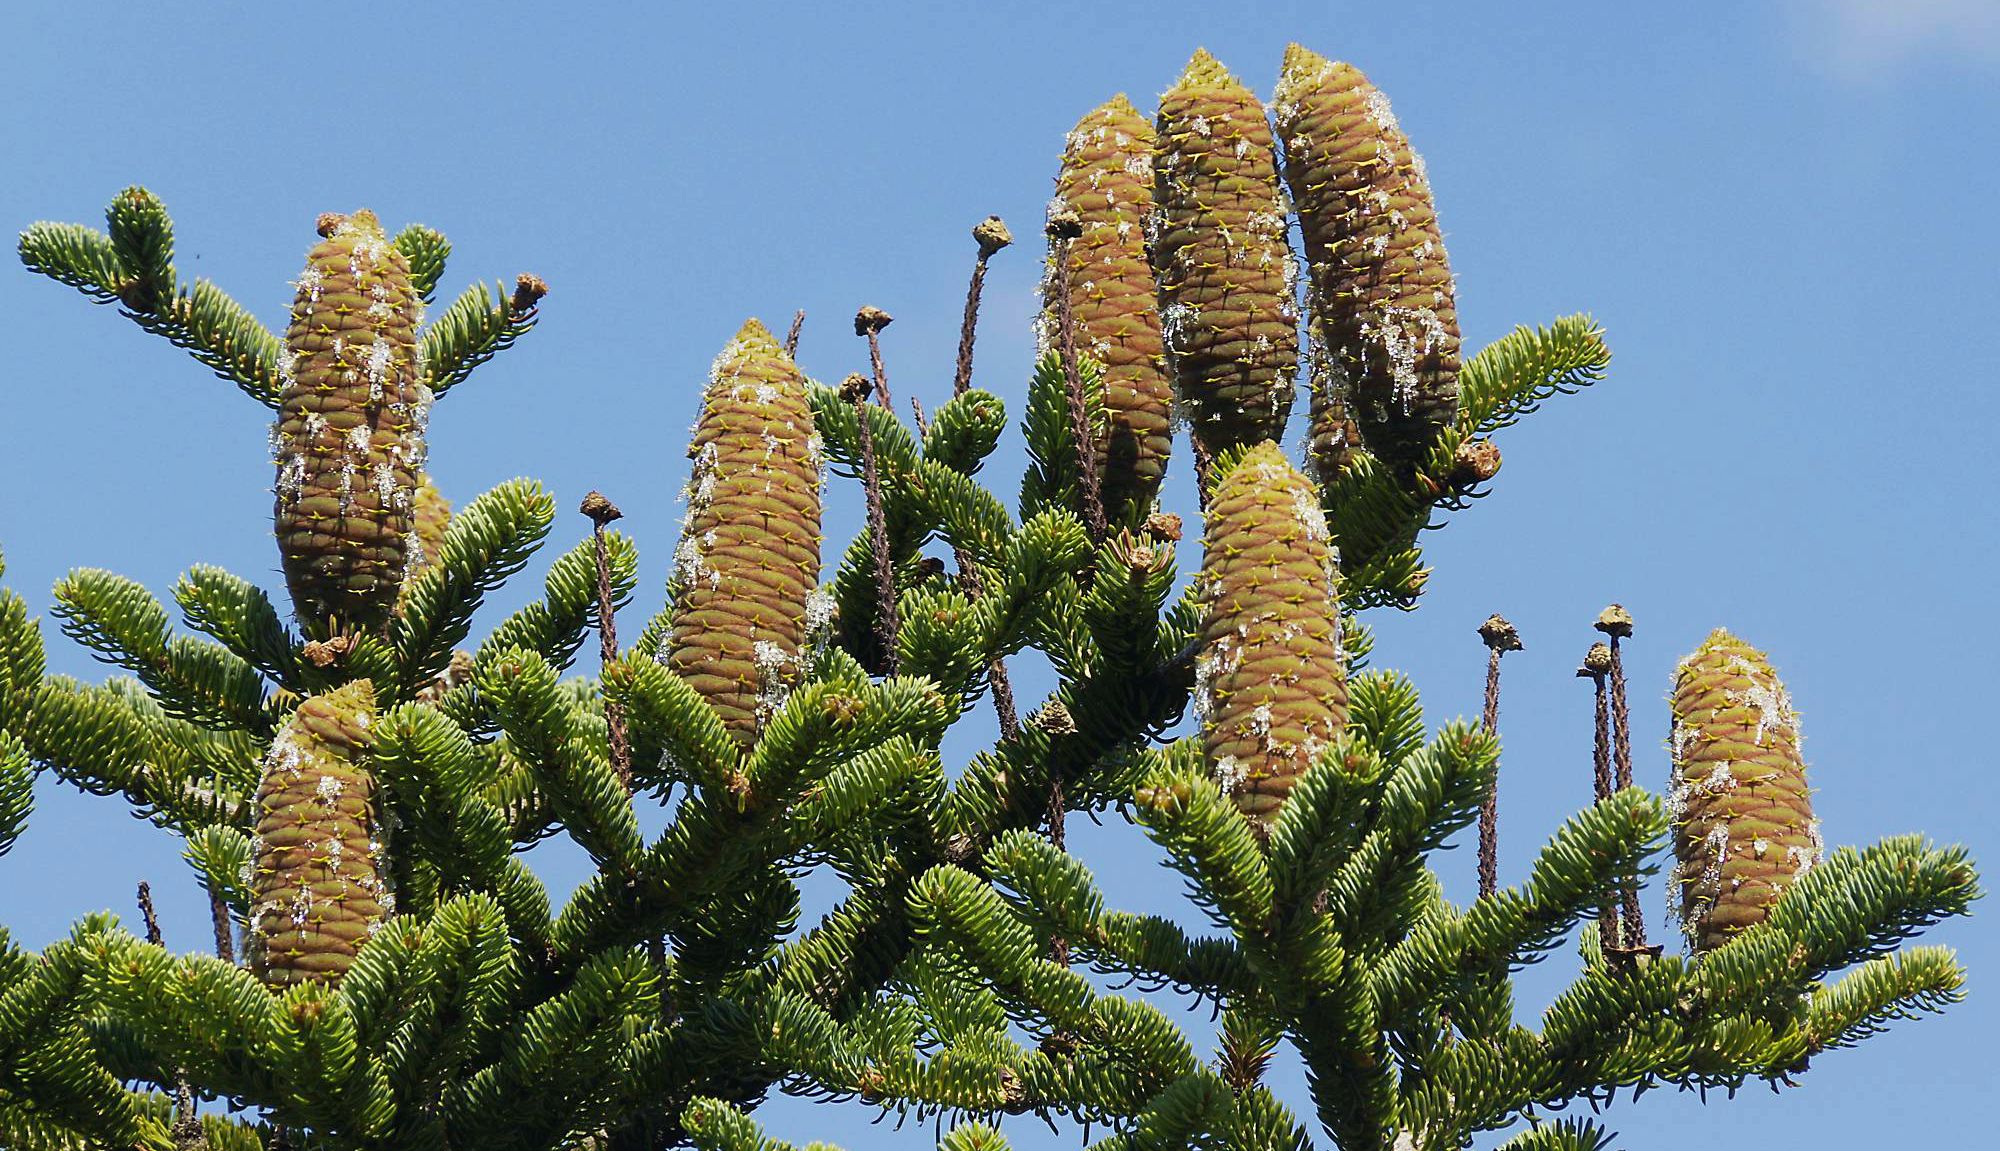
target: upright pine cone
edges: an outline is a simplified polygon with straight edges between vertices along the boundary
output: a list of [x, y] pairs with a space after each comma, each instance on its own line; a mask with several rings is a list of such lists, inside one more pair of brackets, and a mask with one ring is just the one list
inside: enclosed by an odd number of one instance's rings
[[747, 749], [797, 678], [820, 564], [820, 447], [803, 375], [763, 325], [752, 318], [716, 359], [689, 453], [694, 462], [686, 493], [688, 512], [675, 557], [674, 613], [666, 662], [713, 705], [738, 743]]
[[[1314, 420], [1315, 439], [1334, 437], [1351, 419], [1367, 449], [1392, 467], [1413, 467], [1457, 411], [1460, 338], [1451, 275], [1424, 166], [1400, 128], [1385, 97], [1358, 70], [1295, 45], [1289, 46], [1273, 106], [1284, 155], [1284, 173], [1303, 231], [1315, 331], [1331, 353], [1327, 379], [1326, 418]], [[1315, 457], [1340, 458], [1340, 445], [1315, 443]]]
[[1669, 886], [1684, 931], [1697, 954], [1718, 947], [1740, 931], [1763, 921], [1771, 908], [1796, 879], [1820, 861], [1823, 845], [1812, 811], [1799, 744], [1798, 721], [1789, 696], [1764, 655], [1720, 628], [1678, 666], [1672, 696], [1672, 774], [1669, 806], [1674, 816], [1675, 863]]
[[406, 575], [399, 591], [398, 613], [417, 575], [438, 560], [442, 553], [443, 542], [452, 514], [451, 504], [436, 487], [428, 472], [420, 472], [412, 498], [411, 531], [407, 539]]
[[325, 217], [326, 238], [312, 249], [297, 287], [282, 368], [285, 384], [272, 441], [277, 464], [276, 527], [286, 577], [300, 622], [310, 635], [379, 628], [390, 615], [406, 573], [413, 496], [425, 455], [424, 430], [430, 398], [418, 375], [416, 326], [419, 298], [412, 289], [407, 258], [390, 243], [372, 212], [360, 211], [349, 217]]
[[278, 987], [309, 981], [337, 981], [348, 969], [373, 929], [393, 908], [380, 876], [373, 833], [372, 779], [364, 763], [375, 702], [371, 682], [360, 679], [302, 703], [270, 746], [257, 795], [258, 813], [251, 885], [253, 926], [250, 948], [251, 966], [267, 984]]
[[1215, 486], [1208, 506], [1201, 577], [1206, 615], [1196, 671], [1195, 699], [1205, 718], [1204, 737], [1208, 761], [1219, 782], [1254, 824], [1268, 824], [1307, 767], [1343, 732], [1348, 720], [1348, 700], [1338, 618], [1337, 568], [1328, 529], [1312, 484], [1291, 465], [1275, 442], [1257, 446]]
[[1103, 404], [1109, 423], [1097, 446], [1104, 503], [1114, 516], [1127, 507], [1148, 510], [1157, 494], [1171, 449], [1173, 389], [1165, 370], [1156, 288], [1146, 254], [1145, 229], [1153, 211], [1153, 128], [1122, 94], [1085, 115], [1068, 137], [1057, 182], [1057, 202], [1076, 214], [1083, 232], [1069, 247], [1069, 289], [1078, 350], [1103, 364]]
[[1155, 211], [1152, 259], [1158, 283], [1164, 338], [1186, 416], [1199, 448], [1210, 458], [1226, 447], [1281, 439], [1290, 407], [1298, 353], [1292, 262], [1270, 128], [1258, 99], [1205, 51], [1197, 51], [1178, 83], [1161, 97], [1155, 165]]

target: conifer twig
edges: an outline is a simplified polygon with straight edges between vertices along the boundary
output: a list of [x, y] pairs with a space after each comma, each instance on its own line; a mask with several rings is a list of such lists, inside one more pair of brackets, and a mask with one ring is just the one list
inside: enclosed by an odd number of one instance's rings
[[[968, 391], [972, 372], [975, 336], [986, 268], [991, 256], [1013, 243], [1011, 234], [998, 216], [989, 216], [971, 230], [978, 250], [964, 308], [954, 378], [953, 396], [961, 395]], [[1001, 739], [1008, 740], [1018, 738], [1020, 723], [1004, 659], [997, 657], [989, 663], [988, 673]], [[984, 591], [975, 562], [961, 545], [953, 543], [954, 557], [959, 569], [959, 583], [969, 598], [977, 598]]]
[[[1062, 767], [1052, 762], [1045, 814], [1046, 835], [1050, 845], [1060, 852], [1066, 852], [1066, 830], [1067, 792]], [[1057, 699], [1051, 699], [1035, 712], [1030, 721], [1038, 730], [1052, 737], [1075, 735], [1078, 729], [1073, 716], [1064, 703]], [[1059, 930], [1051, 937], [1050, 954], [1052, 962], [1067, 966], [1071, 950], [1066, 938]]]
[[[1614, 603], [1603, 609], [1593, 627], [1609, 637], [1610, 697], [1616, 789], [1622, 790], [1632, 785], [1632, 768], [1626, 686], [1619, 640], [1633, 635], [1633, 618], [1622, 606]], [[1643, 949], [1647, 946], [1643, 914], [1640, 904], [1637, 883], [1635, 879], [1626, 883], [1624, 893], [1624, 944], [1627, 949]]]
[[[623, 513], [600, 492], [592, 489], [584, 498], [578, 510], [593, 523], [593, 534], [601, 661], [607, 667], [617, 659], [618, 650], [607, 541], [605, 533], [606, 525], [621, 518]], [[607, 695], [603, 705], [607, 723], [609, 750], [612, 766], [629, 797], [633, 791], [633, 782], [629, 738], [622, 706]]]
[[[191, 1147], [199, 1136], [200, 1130], [192, 1087], [185, 1075], [177, 1071], [174, 1078], [173, 1090], [175, 1102], [172, 1134], [178, 1146]], [[137, 902], [140, 909], [147, 942], [155, 947], [164, 947], [163, 937], [157, 918], [149, 883], [141, 880], [137, 886]]]
[[976, 326], [987, 266], [991, 256], [1013, 243], [1011, 234], [999, 216], [989, 216], [971, 230], [978, 251], [965, 302], [955, 368], [953, 396], [962, 395], [969, 387], [972, 372]]
[[1094, 435], [1090, 426], [1086, 398], [1076, 356], [1074, 315], [1070, 291], [1069, 252], [1072, 242], [1083, 234], [1081, 221], [1073, 211], [1066, 209], [1050, 214], [1046, 230], [1051, 245], [1054, 273], [1050, 290], [1054, 293], [1061, 361], [1067, 385], [1070, 431], [1075, 445], [1079, 500], [1084, 521], [1094, 543], [1101, 543], [1106, 535], [1107, 523], [1101, 495], [1101, 480], [1097, 467]]
[[886, 373], [879, 342], [879, 332], [893, 321], [893, 317], [887, 312], [873, 306], [865, 306], [858, 311], [855, 318], [855, 333], [865, 337], [869, 346], [870, 361], [876, 400], [883, 408], [894, 410], [886, 378]]
[[233, 922], [227, 905], [219, 893], [210, 891], [211, 918], [218, 958], [233, 965], [236, 961], [233, 940]]
[[898, 668], [897, 638], [899, 632], [893, 559], [890, 554], [881, 481], [871, 425], [866, 410], [871, 382], [858, 373], [852, 373], [843, 380], [841, 394], [854, 408], [857, 419], [866, 503], [866, 520], [877, 590], [876, 632], [884, 674], [894, 676]]
[[[1592, 679], [1594, 687], [1594, 729], [1593, 752], [1594, 798], [1599, 802], [1608, 799], [1613, 792], [1609, 728], [1609, 711], [1606, 678], [1611, 668], [1610, 648], [1601, 642], [1592, 645], [1577, 672], [1577, 677]], [[1621, 945], [1619, 894], [1607, 889], [1599, 921], [1601, 951], [1608, 956]]]
[[[1504, 652], [1522, 650], [1523, 645], [1514, 626], [1498, 614], [1493, 614], [1477, 630], [1489, 650], [1482, 723], [1488, 733], [1497, 735], [1497, 724], [1501, 659]], [[1495, 775], [1488, 785], [1479, 816], [1478, 872], [1479, 892], [1483, 898], [1497, 892], [1497, 765]]]
[[783, 345], [787, 357], [795, 359], [797, 347], [806, 314], [805, 309], [799, 309], [795, 313], [788, 330]]

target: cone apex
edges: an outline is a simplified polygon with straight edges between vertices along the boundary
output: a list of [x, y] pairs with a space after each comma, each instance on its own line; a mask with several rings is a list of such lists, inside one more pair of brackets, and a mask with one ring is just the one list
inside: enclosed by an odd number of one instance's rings
[[1204, 48], [1198, 48], [1190, 59], [1175, 86], [1181, 88], [1208, 86], [1240, 86], [1240, 82], [1228, 70], [1225, 66]]

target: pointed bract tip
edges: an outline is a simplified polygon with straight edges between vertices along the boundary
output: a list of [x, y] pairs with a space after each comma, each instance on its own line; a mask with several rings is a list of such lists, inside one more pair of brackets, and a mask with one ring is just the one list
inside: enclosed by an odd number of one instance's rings
[[1240, 83], [1229, 72], [1225, 66], [1204, 48], [1198, 48], [1190, 59], [1176, 85], [1179, 88], [1210, 86], [1236, 86]]
[[1285, 50], [1281, 67], [1280, 86], [1311, 80], [1330, 66], [1330, 61], [1324, 56], [1296, 42], [1288, 43]]
[[1108, 115], [1139, 117], [1141, 114], [1126, 93], [1120, 92], [1100, 106], [1096, 111], [1103, 114]]
[[774, 336], [758, 318], [753, 317], [746, 320], [734, 338], [734, 342], [745, 346], [766, 345], [782, 350]]
[[375, 709], [376, 698], [371, 679], [361, 678], [349, 682], [318, 697], [339, 713], [371, 712]]

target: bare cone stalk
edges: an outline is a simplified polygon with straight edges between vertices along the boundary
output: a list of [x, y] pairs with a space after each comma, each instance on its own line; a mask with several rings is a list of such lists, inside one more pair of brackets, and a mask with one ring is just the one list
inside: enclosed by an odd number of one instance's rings
[[313, 637], [381, 627], [394, 607], [413, 550], [408, 546], [430, 396], [419, 380], [415, 327], [418, 304], [406, 257], [390, 243], [373, 213], [363, 210], [346, 217], [322, 217], [323, 240], [312, 249], [298, 283], [281, 366], [284, 388], [272, 441], [277, 467], [275, 519], [283, 566], [300, 624]]
[[1771, 908], [1799, 877], [1820, 862], [1824, 845], [1812, 810], [1799, 743], [1798, 718], [1789, 696], [1764, 654], [1719, 628], [1677, 667], [1672, 695], [1672, 773], [1669, 797], [1676, 862], [1668, 883], [1683, 930], [1696, 954], [1710, 951], [1767, 917]]
[[[1501, 659], [1505, 652], [1522, 650], [1523, 645], [1514, 626], [1500, 615], [1494, 614], [1477, 629], [1489, 652], [1482, 722], [1488, 733], [1497, 735]], [[1488, 787], [1482, 803], [1479, 819], [1478, 872], [1479, 891], [1482, 896], [1492, 895], [1497, 889], [1497, 773]]]
[[[1629, 712], [1620, 641], [1633, 635], [1634, 623], [1630, 613], [1619, 604], [1613, 603], [1601, 612], [1593, 627], [1607, 636], [1608, 641], [1614, 787], [1621, 790], [1633, 784]], [[1643, 948], [1647, 945], [1644, 919], [1636, 881], [1626, 883], [1623, 895], [1625, 944], [1629, 948]]]
[[803, 376], [764, 326], [753, 318], [716, 359], [689, 453], [694, 462], [686, 493], [688, 510], [675, 558], [673, 621], [667, 663], [714, 707], [737, 742], [746, 749], [798, 678], [809, 609], [818, 579], [820, 539], [820, 449]]
[[[621, 518], [623, 513], [600, 492], [591, 490], [580, 503], [579, 511], [593, 523], [593, 544], [599, 624], [601, 665], [608, 666], [618, 658], [615, 612], [605, 527]], [[622, 706], [607, 695], [603, 706], [607, 723], [608, 747], [612, 766], [629, 797], [633, 787], [629, 739]]]
[[1201, 458], [1212, 458], [1225, 448], [1281, 439], [1290, 407], [1298, 353], [1292, 260], [1269, 123], [1257, 98], [1206, 51], [1197, 51], [1177, 84], [1160, 98], [1154, 168], [1156, 210], [1151, 254], [1159, 291], [1163, 337], [1184, 413]]
[[1052, 251], [1048, 272], [1051, 286], [1065, 274], [1077, 349], [1101, 364], [1105, 426], [1095, 445], [1105, 506], [1117, 518], [1130, 508], [1148, 509], [1157, 494], [1172, 447], [1173, 384], [1165, 365], [1157, 289], [1146, 251], [1146, 232], [1154, 207], [1154, 129], [1122, 93], [1084, 116], [1068, 136], [1057, 180], [1056, 203], [1076, 217], [1080, 231], [1059, 262]]
[[[1601, 642], [1590, 648], [1576, 675], [1592, 680], [1594, 700], [1593, 773], [1593, 797], [1601, 803], [1612, 794], [1608, 699], [1605, 682], [1611, 666], [1610, 648]], [[1600, 949], [1607, 957], [1621, 945], [1620, 912], [1617, 893], [1607, 889], [1599, 916]]]
[[[1338, 462], [1357, 445], [1396, 467], [1411, 468], [1456, 414], [1460, 347], [1455, 291], [1425, 170], [1383, 96], [1360, 71], [1293, 44], [1288, 49], [1272, 106], [1285, 156], [1285, 177], [1302, 226], [1314, 325], [1330, 356], [1322, 384], [1330, 394], [1316, 402], [1314, 458]], [[1331, 442], [1344, 432], [1360, 437], [1360, 445]]]
[[1337, 570], [1324, 518], [1310, 482], [1291, 465], [1277, 444], [1267, 442], [1252, 449], [1214, 488], [1207, 513], [1201, 582], [1206, 614], [1196, 666], [1195, 701], [1204, 718], [1204, 745], [1212, 773], [1255, 828], [1267, 827], [1302, 774], [1341, 734], [1347, 723], [1348, 699], [1338, 622]]
[[251, 879], [252, 903], [251, 966], [266, 983], [279, 988], [302, 982], [335, 982], [350, 968], [360, 948], [393, 907], [380, 872], [373, 806], [373, 780], [365, 764], [376, 700], [370, 680], [358, 680], [303, 702], [275, 738], [266, 757], [257, 794], [257, 818]]

